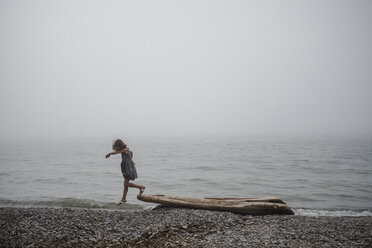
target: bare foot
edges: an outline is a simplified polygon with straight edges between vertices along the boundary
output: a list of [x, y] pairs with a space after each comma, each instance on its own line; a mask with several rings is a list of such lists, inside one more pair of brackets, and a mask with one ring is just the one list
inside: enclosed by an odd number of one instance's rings
[[117, 205], [118, 206], [126, 202], [126, 200], [122, 200], [118, 202]]

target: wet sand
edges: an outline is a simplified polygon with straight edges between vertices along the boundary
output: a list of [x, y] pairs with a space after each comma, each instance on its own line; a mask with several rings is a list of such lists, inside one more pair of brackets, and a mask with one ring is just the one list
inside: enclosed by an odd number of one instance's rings
[[372, 217], [316, 217], [294, 216], [244, 216], [230, 213], [188, 209], [160, 208], [155, 210], [135, 211], [120, 211], [70, 208], [0, 208], [0, 247], [7, 247], [214, 247], [372, 247]]

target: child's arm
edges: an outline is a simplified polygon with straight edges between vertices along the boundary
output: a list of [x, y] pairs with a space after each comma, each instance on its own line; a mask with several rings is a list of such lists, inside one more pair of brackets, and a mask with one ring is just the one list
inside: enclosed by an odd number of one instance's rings
[[[130, 154], [132, 161], [133, 161], [133, 152], [131, 150], [130, 152], [129, 150]], [[133, 163], [135, 167], [135, 163], [133, 162]]]
[[128, 149], [126, 148], [124, 149], [119, 151], [115, 151], [111, 152], [106, 155], [106, 158], [109, 158], [111, 154], [112, 155], [113, 155], [121, 153], [128, 153]]

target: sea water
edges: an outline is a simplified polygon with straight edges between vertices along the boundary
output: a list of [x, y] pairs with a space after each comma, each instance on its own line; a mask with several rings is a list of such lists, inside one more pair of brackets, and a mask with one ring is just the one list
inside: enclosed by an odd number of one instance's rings
[[[261, 197], [270, 196], [279, 197], [295, 210], [296, 214], [314, 216], [326, 215], [331, 216], [372, 216], [372, 138], [342, 138], [268, 137], [131, 137], [126, 139], [122, 137], [134, 153], [134, 159], [139, 177], [133, 182], [147, 186], [144, 194], [163, 194], [190, 197]], [[62, 138], [16, 139], [0, 141], [0, 206], [37, 207], [75, 207], [117, 209], [115, 203], [121, 199], [123, 187], [123, 180], [120, 169], [121, 155], [113, 155], [107, 160], [104, 155], [111, 151], [112, 138]], [[119, 208], [131, 210], [151, 208], [153, 204], [146, 203], [136, 200], [138, 190], [130, 188], [128, 194], [128, 203]]]

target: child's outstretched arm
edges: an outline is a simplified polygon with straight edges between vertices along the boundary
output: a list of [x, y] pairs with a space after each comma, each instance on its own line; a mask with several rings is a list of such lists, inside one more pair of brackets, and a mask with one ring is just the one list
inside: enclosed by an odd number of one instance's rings
[[125, 149], [119, 151], [115, 151], [111, 152], [106, 155], [106, 158], [109, 158], [111, 154], [112, 155], [122, 153], [128, 153], [128, 149], [127, 148], [123, 148]]

